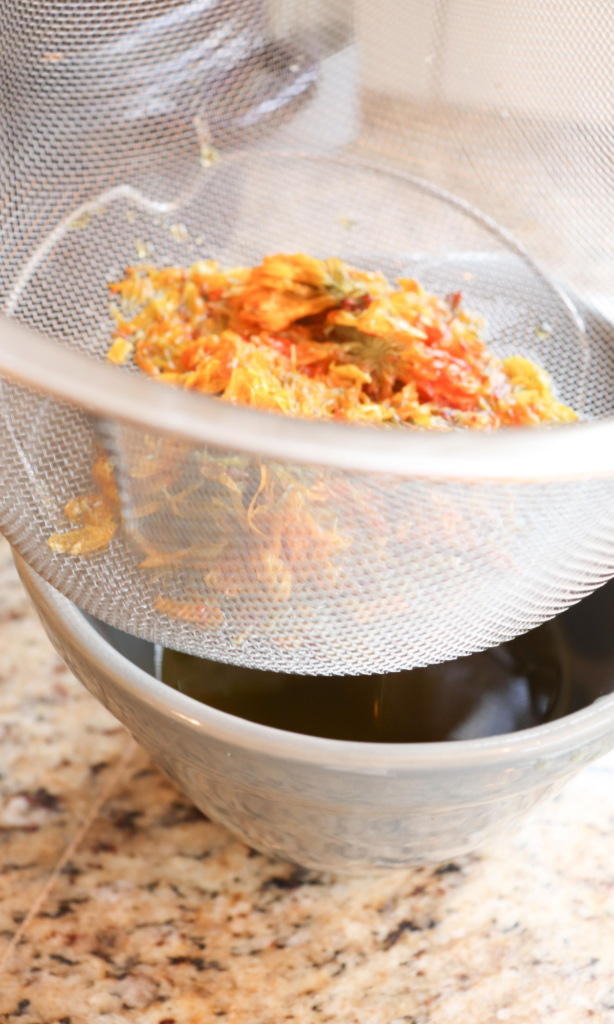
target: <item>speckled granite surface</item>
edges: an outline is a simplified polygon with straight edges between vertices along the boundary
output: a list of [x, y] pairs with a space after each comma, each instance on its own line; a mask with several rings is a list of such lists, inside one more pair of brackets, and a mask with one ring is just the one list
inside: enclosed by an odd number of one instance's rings
[[614, 757], [586, 769], [557, 799], [538, 810], [512, 838], [458, 863], [364, 880], [314, 877], [255, 855], [191, 808], [114, 721], [67, 672], [51, 648], [19, 585], [5, 544], [0, 549], [0, 1020], [28, 1024], [205, 1024], [217, 1020], [231, 1024], [321, 1024], [457, 1024], [614, 1022]]

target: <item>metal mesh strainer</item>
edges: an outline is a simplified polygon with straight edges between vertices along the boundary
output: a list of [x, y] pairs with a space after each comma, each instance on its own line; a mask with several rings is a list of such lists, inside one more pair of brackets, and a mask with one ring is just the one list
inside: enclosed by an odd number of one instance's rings
[[[0, 295], [6, 315], [0, 340], [2, 418], [0, 527], [31, 565], [72, 600], [109, 623], [168, 646], [248, 666], [315, 673], [389, 671], [449, 658], [503, 641], [557, 613], [614, 573], [614, 329], [610, 324], [614, 261], [610, 260], [614, 142], [606, 127], [614, 77], [603, 62], [614, 40], [614, 13], [606, 2], [549, 4], [523, 0], [521, 18], [486, 0], [439, 0], [362, 2], [212, 0], [95, 0], [84, 8], [73, 0], [16, 5], [0, 0], [0, 195]], [[485, 316], [493, 350], [527, 355], [550, 371], [560, 397], [594, 423], [535, 431], [438, 435], [292, 421], [173, 391], [104, 363], [111, 332], [107, 284], [138, 259], [183, 265], [207, 256], [226, 264], [257, 262], [267, 252], [300, 250], [400, 276], [410, 274], [438, 293], [462, 290], [467, 305]], [[123, 526], [107, 552], [76, 560], [49, 551], [48, 536], [65, 526], [65, 501], [92, 489], [90, 472], [100, 443], [112, 457], [122, 500]], [[246, 508], [265, 476], [273, 505], [266, 537], [251, 529]]]

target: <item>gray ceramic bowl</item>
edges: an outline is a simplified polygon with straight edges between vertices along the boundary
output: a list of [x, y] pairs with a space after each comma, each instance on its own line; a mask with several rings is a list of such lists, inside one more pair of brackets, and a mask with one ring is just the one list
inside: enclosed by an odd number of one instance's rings
[[510, 828], [543, 798], [555, 792], [579, 769], [614, 746], [614, 695], [603, 696], [587, 707], [549, 724], [489, 739], [421, 744], [371, 744], [329, 740], [288, 733], [242, 720], [206, 706], [164, 685], [138, 666], [140, 640], [123, 656], [83, 614], [16, 557], [17, 566], [26, 588], [56, 649], [83, 684], [123, 723], [157, 763], [199, 808], [257, 850], [313, 868], [337, 871], [363, 871], [445, 860], [466, 852]]

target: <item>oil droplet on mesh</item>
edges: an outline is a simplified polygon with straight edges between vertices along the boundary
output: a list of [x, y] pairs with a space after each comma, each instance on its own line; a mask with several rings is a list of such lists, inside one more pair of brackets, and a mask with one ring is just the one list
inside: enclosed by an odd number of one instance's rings
[[341, 226], [343, 228], [346, 230], [350, 230], [356, 223], [355, 219], [345, 214], [341, 214], [338, 219]]
[[173, 238], [180, 242], [187, 242], [189, 238], [189, 233], [186, 225], [182, 223], [176, 223], [171, 225], [170, 232]]
[[535, 331], [536, 336], [541, 340], [545, 340], [550, 336], [552, 332], [552, 328], [550, 324], [544, 322], [539, 324]]

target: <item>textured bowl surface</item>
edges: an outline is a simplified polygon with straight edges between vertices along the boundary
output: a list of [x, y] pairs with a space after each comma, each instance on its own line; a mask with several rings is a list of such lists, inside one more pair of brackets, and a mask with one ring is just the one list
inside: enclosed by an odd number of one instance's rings
[[445, 860], [466, 852], [511, 827], [543, 798], [555, 792], [582, 767], [614, 746], [614, 695], [602, 697], [595, 703], [560, 720], [520, 732], [480, 740], [422, 744], [370, 744], [328, 740], [288, 733], [242, 720], [203, 705], [161, 683], [116, 650], [79, 611], [16, 557], [21, 578], [55, 647], [84, 686], [121, 721], [181, 789], [201, 810], [258, 850], [313, 868], [337, 871], [364, 871]]

